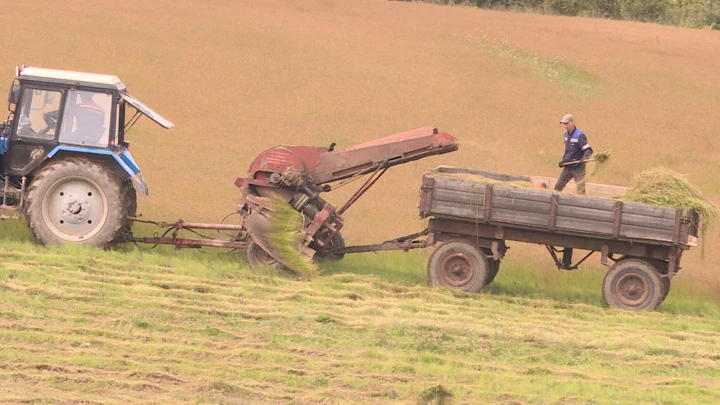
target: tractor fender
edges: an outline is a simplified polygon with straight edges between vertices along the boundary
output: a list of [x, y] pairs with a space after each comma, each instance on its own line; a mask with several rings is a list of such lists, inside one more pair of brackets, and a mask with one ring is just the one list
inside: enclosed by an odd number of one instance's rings
[[138, 193], [143, 196], [148, 196], [148, 187], [140, 171], [140, 169], [130, 154], [129, 150], [123, 150], [119, 153], [112, 151], [61, 145], [59, 145], [49, 152], [47, 157], [51, 158], [56, 154], [61, 151], [75, 152], [78, 153], [111, 156], [118, 164], [129, 176], [132, 180], [135, 187]]

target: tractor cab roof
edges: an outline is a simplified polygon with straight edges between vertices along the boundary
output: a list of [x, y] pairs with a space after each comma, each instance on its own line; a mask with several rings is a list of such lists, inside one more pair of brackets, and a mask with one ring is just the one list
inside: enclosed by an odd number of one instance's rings
[[119, 91], [124, 91], [126, 87], [117, 76], [89, 73], [32, 67], [25, 67], [20, 69], [18, 76], [21, 81], [29, 81], [49, 83], [76, 86], [81, 86], [110, 89], [115, 89]]
[[51, 69], [32, 67], [24, 67], [16, 69], [18, 77], [21, 82], [26, 81], [38, 83], [46, 83], [57, 84], [72, 87], [81, 87], [94, 88], [100, 90], [117, 90], [125, 101], [134, 107], [137, 111], [146, 116], [156, 123], [167, 129], [174, 127], [174, 124], [154, 111], [148, 106], [135, 98], [128, 93], [126, 87], [117, 76], [110, 75]]

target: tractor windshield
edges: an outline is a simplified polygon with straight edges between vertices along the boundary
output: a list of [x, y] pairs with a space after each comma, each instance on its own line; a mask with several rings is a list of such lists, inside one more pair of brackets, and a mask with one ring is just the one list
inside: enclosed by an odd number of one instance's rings
[[61, 93], [57, 91], [44, 90], [40, 89], [26, 88], [23, 93], [18, 116], [17, 136], [20, 138], [30, 138], [53, 139], [55, 135], [58, 114], [61, 98]]
[[130, 93], [124, 92], [122, 96], [124, 100], [135, 108], [139, 112], [146, 116], [156, 123], [167, 129], [173, 128], [174, 124], [168, 120], [161, 116], [146, 105], [129, 94]]

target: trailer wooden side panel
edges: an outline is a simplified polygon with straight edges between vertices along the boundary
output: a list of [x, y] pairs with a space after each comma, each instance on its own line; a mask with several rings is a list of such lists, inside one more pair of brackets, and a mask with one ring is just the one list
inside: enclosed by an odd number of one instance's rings
[[[615, 200], [559, 193], [545, 189], [514, 187], [496, 183], [479, 181], [472, 177], [453, 177], [455, 173], [462, 172], [462, 168], [451, 171], [446, 170], [438, 174], [426, 174], [423, 181], [423, 200], [430, 203], [421, 208], [421, 215], [452, 218], [463, 221], [478, 222], [532, 229], [543, 229], [557, 233], [614, 239], [656, 241], [667, 243], [687, 241], [687, 236], [693, 234], [692, 227], [682, 226], [681, 219], [692, 215], [689, 211], [632, 202], [619, 202]], [[485, 197], [489, 192], [491, 198]]]

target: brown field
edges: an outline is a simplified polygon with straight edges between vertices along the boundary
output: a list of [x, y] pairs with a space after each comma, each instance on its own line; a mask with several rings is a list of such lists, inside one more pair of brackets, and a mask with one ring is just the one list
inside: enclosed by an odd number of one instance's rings
[[[661, 164], [684, 174], [715, 202], [720, 202], [720, 140], [714, 130], [720, 126], [720, 52], [720, 32], [687, 29], [639, 23], [508, 13], [470, 8], [378, 0], [333, 1], [329, 0], [168, 1], [93, 1], [67, 0], [60, 3], [49, 1], [4, 2], [0, 19], [4, 34], [0, 38], [6, 61], [0, 67], [0, 83], [11, 83], [14, 65], [21, 64], [119, 75], [133, 94], [177, 124], [168, 132], [143, 119], [130, 134], [131, 148], [150, 185], [151, 196], [140, 200], [140, 210], [147, 219], [215, 221], [234, 209], [238, 191], [232, 184], [261, 150], [279, 144], [327, 145], [336, 141], [340, 147], [430, 124], [459, 138], [460, 151], [394, 168], [346, 215], [346, 239], [350, 242], [378, 241], [419, 230], [423, 224], [416, 217], [421, 173], [439, 164], [467, 166], [510, 173], [555, 176], [562, 147], [560, 116], [571, 111], [596, 150], [613, 149], [613, 158], [591, 181], [626, 186], [634, 173]], [[697, 248], [686, 255], [677, 285], [720, 299], [717, 271], [719, 256], [717, 227], [707, 240], [704, 259]], [[595, 83], [593, 94], [580, 94], [523, 62], [523, 55], [570, 65]], [[512, 256], [532, 258], [545, 254], [541, 249], [513, 249]], [[348, 191], [329, 196], [340, 205]], [[550, 271], [552, 262], [542, 255]]]

